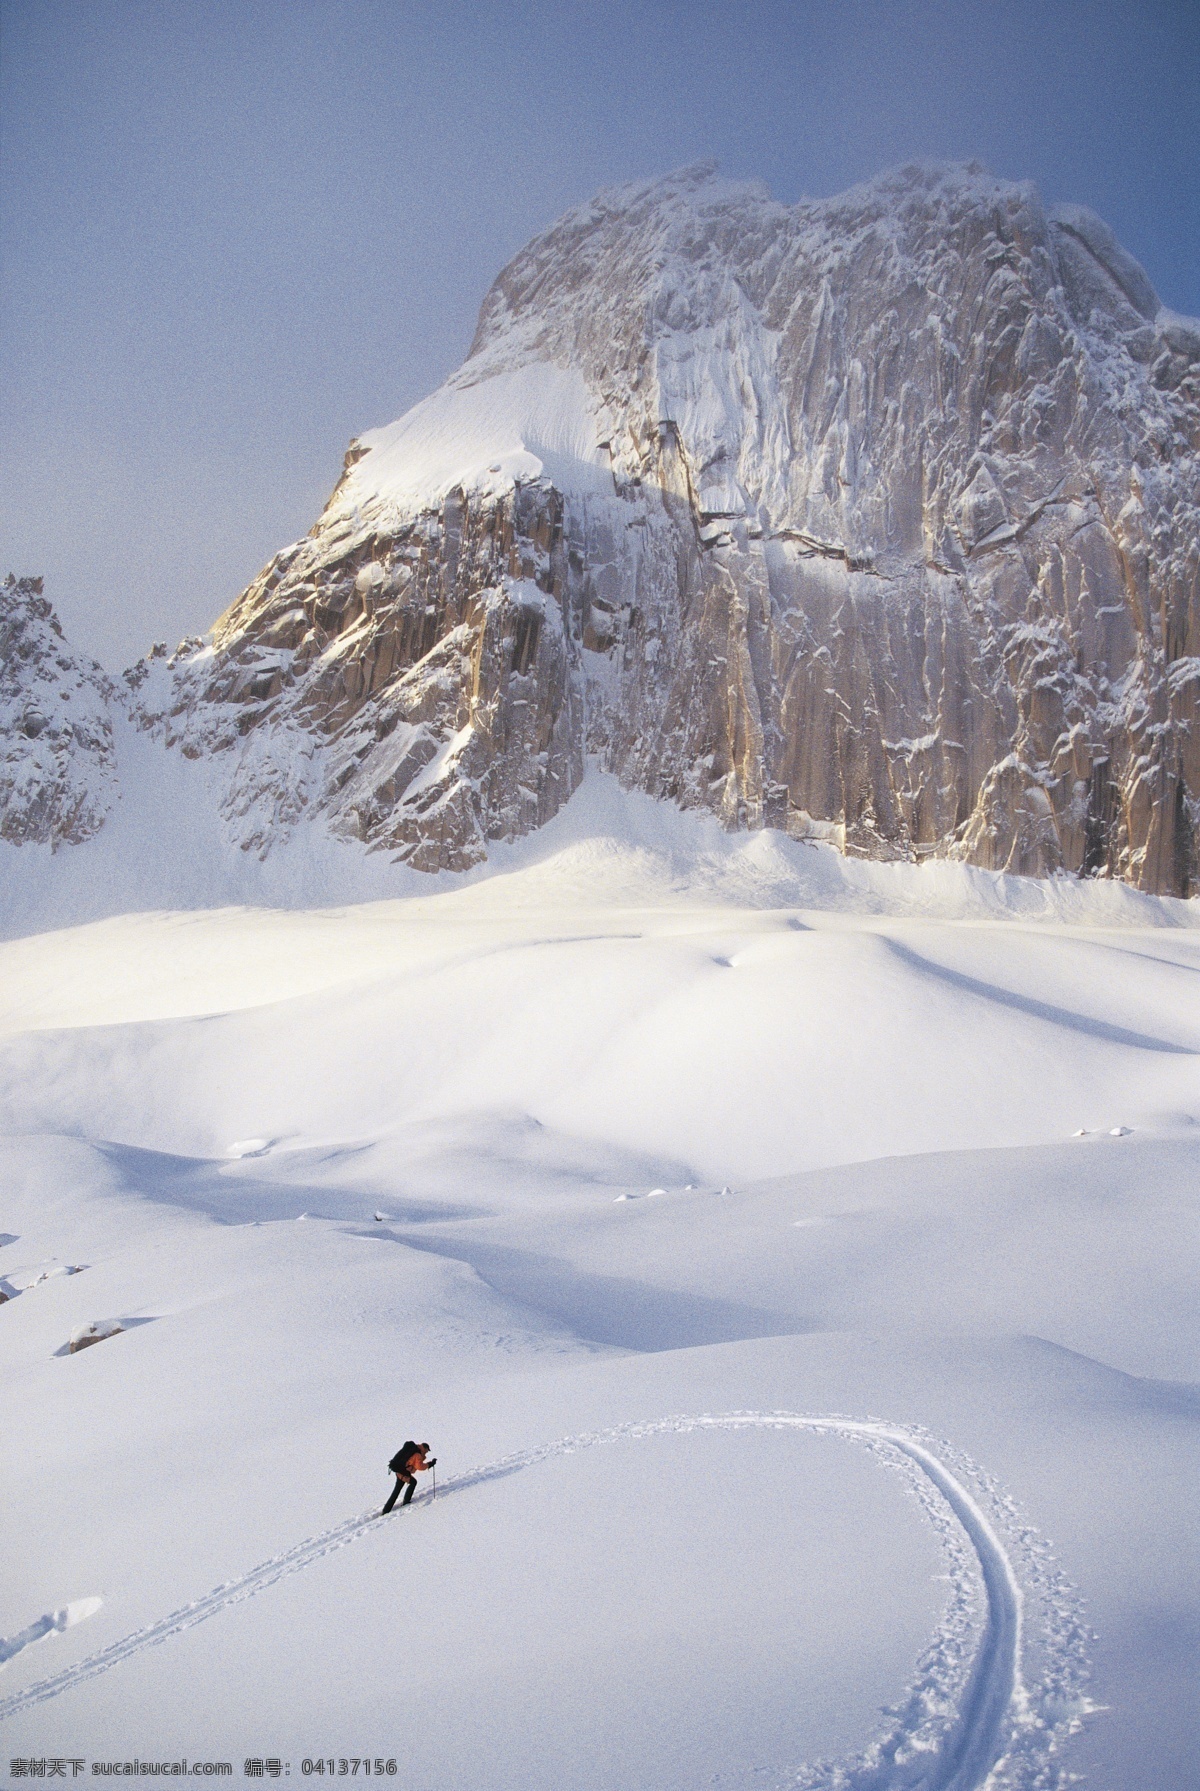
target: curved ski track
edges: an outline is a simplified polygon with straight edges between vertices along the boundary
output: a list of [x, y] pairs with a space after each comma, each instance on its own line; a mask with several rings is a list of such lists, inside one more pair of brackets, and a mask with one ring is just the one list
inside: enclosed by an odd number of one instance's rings
[[[908, 1429], [873, 1420], [776, 1411], [676, 1416], [567, 1437], [448, 1478], [438, 1490], [439, 1499], [512, 1474], [552, 1458], [607, 1442], [706, 1429], [787, 1428], [831, 1433], [899, 1454], [921, 1471], [960, 1527], [977, 1562], [987, 1599], [983, 1631], [959, 1706], [934, 1756], [927, 1755], [914, 1773], [914, 1762], [871, 1770], [862, 1781], [883, 1791], [892, 1786], [918, 1791], [977, 1791], [1004, 1752], [1011, 1720], [1020, 1724], [1026, 1702], [1021, 1676], [1022, 1592], [1005, 1547], [975, 1496], [928, 1444]], [[145, 1648], [159, 1644], [367, 1534], [388, 1521], [373, 1511], [348, 1520], [279, 1554], [171, 1614], [0, 1702], [0, 1719], [61, 1694], [114, 1667]]]

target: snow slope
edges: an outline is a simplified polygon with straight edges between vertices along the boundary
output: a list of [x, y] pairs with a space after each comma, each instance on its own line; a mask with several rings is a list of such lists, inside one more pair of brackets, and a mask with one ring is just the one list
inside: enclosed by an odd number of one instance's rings
[[[1195, 907], [1104, 884], [1028, 883], [954, 866], [871, 866], [768, 833], [738, 837], [592, 777], [555, 821], [478, 872], [427, 880], [393, 866], [342, 908], [306, 908], [303, 865], [272, 907], [260, 862], [194, 847], [221, 907], [163, 907], [184, 837], [142, 860], [141, 913], [99, 837], [77, 849], [92, 878], [48, 886], [64, 931], [36, 931], [37, 864], [22, 848], [0, 963], [1, 1414], [14, 1536], [0, 1597], [0, 1733], [7, 1758], [69, 1753], [94, 1759], [286, 1759], [395, 1757], [412, 1786], [515, 1787], [1048, 1787], [1076, 1775], [1126, 1791], [1184, 1791], [1200, 1753], [1194, 1643], [1200, 1604], [1194, 1537], [1200, 1395], [1200, 944]], [[434, 1443], [439, 1492], [381, 1522], [388, 1455], [409, 1435]], [[73, 1356], [67, 1339], [93, 1320], [122, 1328]]]
[[[420, 873], [354, 841], [334, 839], [317, 821], [276, 844], [262, 859], [232, 843], [221, 810], [223, 784], [210, 763], [162, 750], [129, 722], [117, 721], [113, 731], [121, 794], [101, 832], [64, 853], [32, 842], [18, 847], [0, 839], [0, 940], [150, 909], [194, 910], [231, 906], [297, 910], [473, 889], [504, 889], [501, 907], [584, 905], [599, 892], [606, 904], [729, 903], [736, 907], [797, 907], [962, 918], [990, 918], [1175, 928], [1200, 926], [1200, 902], [1147, 897], [1120, 881], [1024, 878], [936, 860], [919, 865], [854, 859], [817, 840], [795, 841], [775, 829], [731, 835], [714, 818], [622, 789], [615, 777], [590, 767], [573, 799], [532, 838], [493, 846], [487, 864], [465, 872]], [[465, 899], [491, 904], [487, 893]]]
[[470, 366], [392, 425], [363, 434], [356, 446], [366, 451], [351, 465], [340, 492], [349, 509], [369, 498], [419, 510], [439, 504], [446, 491], [458, 486], [480, 493], [509, 491], [516, 481], [549, 478], [564, 495], [614, 495], [607, 457], [599, 448], [594, 402], [582, 377], [574, 370], [537, 362], [482, 377]]

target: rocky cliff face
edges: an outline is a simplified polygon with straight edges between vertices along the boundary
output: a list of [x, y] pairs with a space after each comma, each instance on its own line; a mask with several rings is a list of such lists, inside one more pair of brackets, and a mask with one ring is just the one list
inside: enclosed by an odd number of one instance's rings
[[1109, 873], [1162, 893], [1200, 888], [1200, 326], [1162, 310], [1143, 272], [1090, 212], [1044, 209], [1033, 188], [996, 182], [975, 168], [904, 169], [832, 200], [787, 207], [700, 169], [607, 194], [571, 213], [517, 256], [486, 296], [470, 357], [449, 383], [402, 420], [353, 444], [343, 477], [311, 535], [275, 558], [203, 642], [132, 673], [142, 722], [188, 753], [228, 755], [228, 813], [243, 843], [263, 851], [305, 811], [425, 868], [464, 866], [549, 818], [573, 790], [591, 753], [629, 785], [714, 811], [731, 827], [775, 826], [877, 857], [955, 856], [1022, 873]]
[[86, 839], [99, 829], [116, 795], [111, 705], [113, 686], [99, 666], [74, 652], [67, 644], [39, 579], [16, 579], [11, 573], [0, 587], [0, 838], [18, 844], [38, 842], [54, 848]]

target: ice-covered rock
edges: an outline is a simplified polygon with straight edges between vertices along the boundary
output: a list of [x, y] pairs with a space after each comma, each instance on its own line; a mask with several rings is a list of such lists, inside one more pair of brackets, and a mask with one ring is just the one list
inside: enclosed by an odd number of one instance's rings
[[1149, 890], [1184, 893], [1200, 887], [1200, 326], [1161, 308], [1146, 276], [1097, 217], [1079, 206], [1046, 210], [1033, 187], [998, 181], [971, 167], [906, 167], [832, 199], [786, 206], [702, 167], [600, 195], [541, 234], [503, 270], [484, 302], [470, 357], [445, 386], [399, 421], [352, 444], [341, 481], [311, 535], [278, 555], [201, 643], [135, 675], [142, 721], [188, 754], [229, 753], [228, 813], [244, 845], [263, 851], [306, 810], [423, 868], [461, 867], [550, 818], [577, 785], [588, 753], [632, 786], [717, 813], [729, 827], [774, 826], [875, 857], [959, 856], [992, 869], [1118, 874]]
[[116, 794], [111, 708], [112, 684], [100, 667], [68, 646], [40, 579], [10, 576], [0, 586], [0, 838], [21, 845], [32, 841], [57, 847], [86, 839], [98, 830]]

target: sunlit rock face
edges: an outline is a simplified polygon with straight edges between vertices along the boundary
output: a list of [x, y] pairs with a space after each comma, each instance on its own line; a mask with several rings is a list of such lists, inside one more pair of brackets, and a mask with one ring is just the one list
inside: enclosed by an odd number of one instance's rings
[[999, 182], [972, 168], [907, 168], [833, 199], [788, 207], [701, 168], [602, 195], [537, 238], [503, 271], [485, 300], [470, 357], [448, 384], [403, 419], [354, 443], [340, 484], [310, 536], [278, 556], [201, 643], [188, 643], [169, 665], [136, 669], [142, 720], [190, 753], [229, 752], [228, 813], [244, 843], [263, 850], [304, 811], [426, 868], [461, 867], [547, 820], [575, 788], [589, 753], [631, 786], [716, 812], [729, 827], [776, 827], [876, 857], [950, 856], [1023, 873], [1108, 873], [1158, 892], [1195, 893], [1200, 875], [1200, 325], [1162, 310], [1143, 272], [1090, 212], [1045, 209], [1033, 187]]
[[110, 681], [100, 667], [68, 646], [40, 579], [10, 576], [0, 586], [0, 839], [19, 845], [35, 843], [57, 847], [82, 841], [98, 831], [116, 795]]

